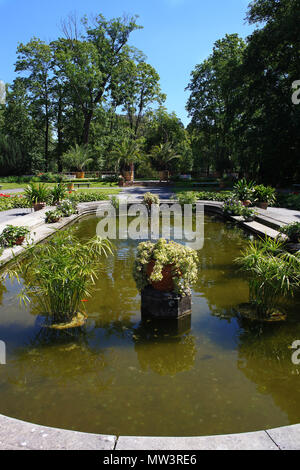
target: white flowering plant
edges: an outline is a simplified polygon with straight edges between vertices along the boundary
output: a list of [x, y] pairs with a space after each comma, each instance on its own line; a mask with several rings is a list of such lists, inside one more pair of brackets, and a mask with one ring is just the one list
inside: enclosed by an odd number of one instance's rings
[[[133, 270], [133, 275], [138, 289], [142, 290], [153, 282], [158, 282], [163, 280], [163, 268], [167, 266], [172, 266], [172, 277], [174, 285], [174, 291], [182, 296], [190, 294], [190, 287], [195, 284], [198, 278], [198, 264], [199, 260], [197, 251], [173, 241], [168, 241], [164, 239], [160, 239], [156, 243], [148, 242], [143, 242], [139, 244], [138, 251]], [[153, 270], [149, 278], [147, 271], [148, 266], [151, 261], [155, 262]]]

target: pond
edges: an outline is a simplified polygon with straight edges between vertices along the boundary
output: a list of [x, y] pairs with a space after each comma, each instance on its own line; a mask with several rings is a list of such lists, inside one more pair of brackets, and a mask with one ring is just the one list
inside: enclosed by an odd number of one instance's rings
[[[7, 344], [7, 365], [0, 365], [0, 413], [37, 424], [94, 433], [125, 435], [193, 436], [254, 431], [300, 422], [300, 368], [292, 364], [290, 347], [295, 340], [300, 339], [299, 298], [285, 304], [289, 314], [286, 323], [258, 324], [240, 318], [237, 314], [239, 304], [249, 301], [248, 283], [233, 261], [250, 238], [239, 229], [214, 218], [205, 216], [205, 242], [200, 254], [199, 279], [192, 292], [193, 310], [191, 318], [178, 323], [141, 321], [140, 297], [132, 277], [132, 267], [138, 241], [116, 241], [116, 254], [105, 261], [93, 295], [85, 305], [89, 316], [87, 324], [82, 332], [55, 332], [41, 327], [41, 320], [33, 308], [21, 306], [18, 299], [19, 285], [8, 281], [1, 287], [0, 324], [0, 339]], [[98, 219], [91, 216], [76, 223], [77, 235], [84, 240], [94, 236]]]

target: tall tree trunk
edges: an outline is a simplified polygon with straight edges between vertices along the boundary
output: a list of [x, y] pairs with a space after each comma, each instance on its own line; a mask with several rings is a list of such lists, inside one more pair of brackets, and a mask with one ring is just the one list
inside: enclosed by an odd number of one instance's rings
[[84, 145], [88, 145], [89, 141], [90, 133], [90, 129], [91, 123], [93, 116], [93, 111], [90, 111], [85, 113], [84, 125], [82, 137], [82, 144]]

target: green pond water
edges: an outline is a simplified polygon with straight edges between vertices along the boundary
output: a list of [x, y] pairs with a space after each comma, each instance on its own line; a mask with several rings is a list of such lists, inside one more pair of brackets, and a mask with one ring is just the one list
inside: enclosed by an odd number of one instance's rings
[[[285, 323], [259, 324], [240, 319], [236, 314], [239, 304], [248, 301], [248, 284], [233, 262], [247, 242], [248, 236], [238, 229], [206, 216], [205, 221], [205, 244], [200, 252], [199, 280], [193, 291], [193, 310], [190, 323], [187, 318], [180, 324], [141, 321], [140, 298], [131, 274], [136, 249], [138, 241], [117, 241], [115, 257], [109, 257], [105, 262], [93, 296], [86, 305], [89, 318], [83, 332], [53, 332], [41, 327], [41, 319], [34, 310], [20, 305], [17, 296], [21, 286], [8, 282], [1, 288], [0, 323], [0, 339], [7, 344], [7, 365], [0, 365], [0, 413], [39, 424], [87, 432], [123, 435], [201, 435], [243, 432], [275, 427], [300, 422], [300, 366], [292, 365], [290, 345], [300, 337], [299, 299], [294, 299], [283, 306], [288, 312], [288, 319]], [[84, 240], [96, 234], [97, 217], [92, 217], [80, 221], [76, 226], [78, 236]]]

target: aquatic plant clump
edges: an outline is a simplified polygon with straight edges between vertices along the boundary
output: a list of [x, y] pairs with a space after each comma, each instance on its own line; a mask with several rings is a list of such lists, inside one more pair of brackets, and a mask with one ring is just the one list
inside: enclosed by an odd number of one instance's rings
[[255, 305], [258, 312], [264, 316], [271, 315], [273, 311], [277, 309], [281, 297], [293, 296], [295, 291], [300, 288], [300, 253], [290, 254], [284, 250], [284, 241], [266, 238], [265, 240], [250, 242], [248, 246], [236, 261], [249, 276], [250, 302]]
[[[198, 255], [196, 251], [172, 241], [168, 242], [164, 239], [160, 239], [156, 243], [148, 242], [142, 242], [138, 247], [138, 251], [133, 270], [133, 276], [140, 291], [153, 282], [158, 282], [163, 280], [163, 270], [165, 266], [172, 266], [172, 270], [174, 286], [174, 291], [183, 296], [190, 292], [190, 287], [198, 280]], [[147, 272], [149, 264], [154, 261], [155, 262], [150, 278]]]
[[83, 310], [83, 300], [91, 296], [93, 286], [100, 270], [102, 257], [112, 253], [112, 247], [109, 241], [96, 237], [84, 243], [76, 238], [72, 230], [65, 232], [59, 232], [47, 243], [43, 245], [31, 246], [27, 249], [25, 260], [18, 262], [4, 274], [4, 277], [16, 278], [20, 284], [22, 279], [23, 288], [20, 294], [20, 299], [26, 304], [33, 303], [40, 314], [50, 319], [50, 324], [71, 322], [74, 317]]

